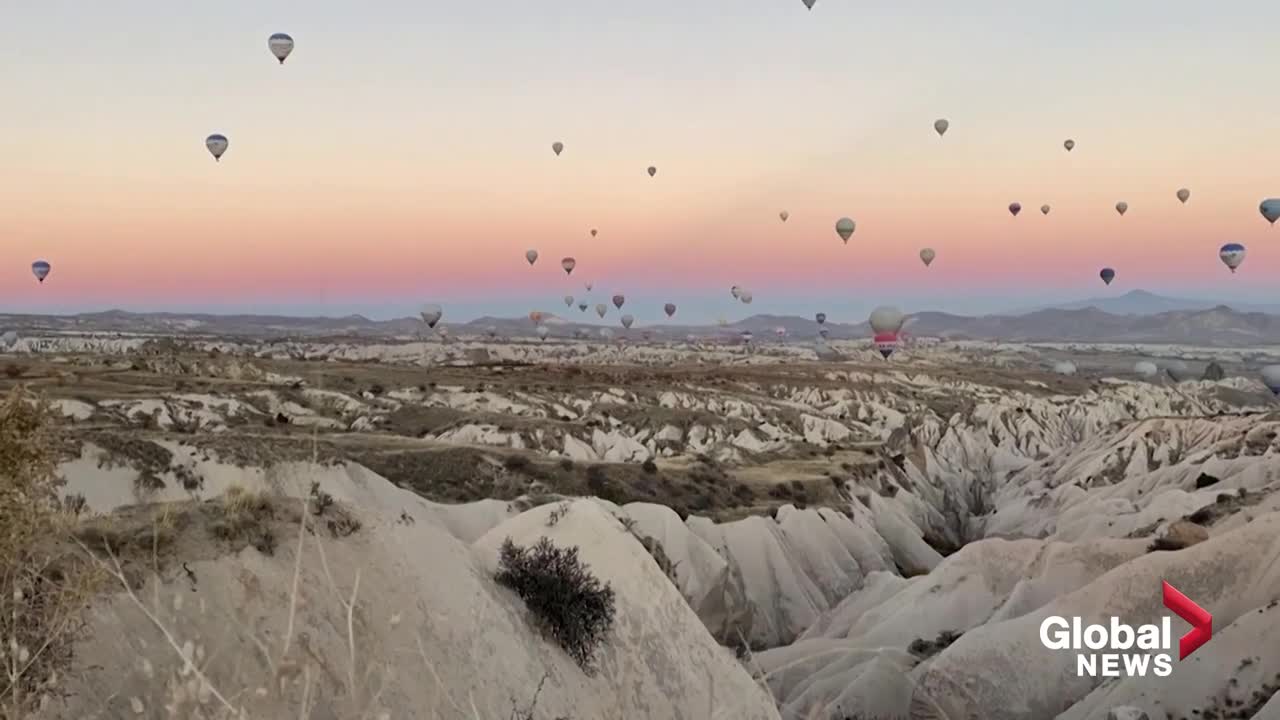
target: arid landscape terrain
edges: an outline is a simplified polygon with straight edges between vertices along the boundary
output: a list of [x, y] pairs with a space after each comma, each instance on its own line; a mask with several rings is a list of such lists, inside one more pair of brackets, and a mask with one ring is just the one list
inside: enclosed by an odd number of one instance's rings
[[[62, 495], [80, 511], [71, 535], [109, 571], [63, 667], [50, 704], [67, 717], [212, 717], [673, 718], [1109, 718], [1137, 707], [1153, 718], [1280, 717], [1280, 662], [1273, 614], [1280, 595], [1280, 414], [1255, 369], [1274, 360], [1266, 349], [1221, 351], [1185, 346], [1033, 345], [919, 338], [885, 362], [866, 341], [737, 344], [508, 338], [264, 340], [50, 332], [23, 336], [3, 359], [3, 386], [49, 402]], [[1156, 621], [1161, 579], [1170, 581], [1214, 613], [1214, 638], [1173, 677], [1100, 681], [1075, 677], [1072, 657], [1041, 647], [1036, 628], [1045, 615], [1124, 616], [1133, 624]], [[590, 676], [529, 625], [519, 599], [491, 579], [501, 541], [543, 538], [579, 548], [584, 562], [617, 592], [617, 622]], [[1138, 377], [1132, 364], [1144, 358], [1170, 371]], [[1075, 374], [1052, 371], [1068, 359]]]

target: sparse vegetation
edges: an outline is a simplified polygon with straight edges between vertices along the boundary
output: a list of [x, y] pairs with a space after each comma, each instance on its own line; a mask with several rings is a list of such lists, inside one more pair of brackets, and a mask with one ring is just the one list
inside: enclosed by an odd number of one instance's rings
[[0, 681], [0, 720], [17, 720], [59, 694], [58, 676], [71, 664], [74, 642], [86, 625], [83, 612], [104, 578], [92, 565], [57, 541], [72, 521], [58, 495], [62, 481], [56, 476], [50, 413], [46, 405], [29, 402], [22, 389], [14, 389], [0, 406], [0, 636], [4, 641], [0, 654], [3, 676]]
[[500, 548], [498, 571], [495, 578], [498, 583], [513, 590], [524, 602], [542, 630], [558, 644], [588, 674], [594, 674], [594, 655], [614, 623], [616, 608], [615, 593], [609, 584], [600, 582], [580, 560], [577, 547], [559, 548], [544, 536], [530, 548], [518, 546], [508, 537]]

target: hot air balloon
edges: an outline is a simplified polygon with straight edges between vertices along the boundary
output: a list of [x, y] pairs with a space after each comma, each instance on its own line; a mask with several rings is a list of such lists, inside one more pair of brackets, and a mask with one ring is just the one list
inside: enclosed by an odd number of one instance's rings
[[1066, 139], [1063, 144], [1066, 150], [1069, 152], [1073, 150], [1075, 146], [1075, 141], [1071, 139]]
[[653, 177], [657, 174], [657, 169], [654, 165], [647, 168], [648, 176]]
[[1264, 384], [1274, 395], [1280, 396], [1280, 365], [1269, 365], [1262, 368], [1260, 372], [1261, 377]]
[[1019, 214], [1022, 208], [1021, 203], [1013, 202], [1008, 207], [1009, 212], [1015, 217]]
[[599, 330], [599, 334], [603, 339], [608, 340], [613, 338], [614, 334], [611, 328], [602, 328]]
[[564, 146], [562, 142], [557, 142], [552, 143], [552, 148], [554, 153], [558, 156], [563, 152]]
[[283, 64], [294, 48], [294, 41], [292, 37], [285, 33], [275, 33], [268, 38], [268, 47], [271, 52], [278, 60], [280, 64]]
[[526, 259], [531, 266], [535, 263], [539, 255], [536, 249], [531, 249], [526, 251], [525, 255]]
[[1280, 217], [1280, 199], [1274, 198], [1264, 200], [1260, 205], [1259, 209], [1261, 213], [1273, 226]]
[[424, 304], [420, 310], [420, 315], [423, 321], [430, 328], [434, 329], [439, 321], [442, 317], [442, 309], [440, 305], [436, 304]]
[[446, 326], [441, 326], [436, 329], [436, 334], [443, 340], [447, 340], [449, 336], [449, 332]]
[[826, 322], [827, 316], [825, 312], [816, 313], [815, 318], [817, 324], [822, 325]]
[[1111, 268], [1108, 267], [1101, 270], [1099, 274], [1100, 277], [1106, 285], [1110, 285], [1115, 277], [1115, 271]]
[[1128, 206], [1127, 202], [1122, 201], [1116, 203], [1115, 208], [1118, 214], [1122, 216], [1127, 212]]
[[751, 304], [753, 299], [752, 292], [743, 290], [745, 291], [740, 291], [739, 297], [741, 302], [745, 304]]
[[946, 119], [937, 119], [934, 124], [934, 129], [940, 137], [946, 134], [949, 127], [949, 121]]
[[735, 300], [740, 299], [740, 295], [741, 291], [739, 287], [735, 285], [731, 287], [731, 294]]
[[564, 257], [561, 262], [562, 269], [566, 272], [567, 275], [571, 273], [576, 266], [576, 260], [572, 257]]
[[634, 321], [634, 317], [629, 314], [621, 316], [620, 321], [623, 327], [627, 329], [630, 329]]
[[1197, 374], [1184, 361], [1175, 359], [1166, 361], [1163, 364], [1165, 372], [1176, 382], [1182, 382], [1195, 379]]
[[578, 306], [578, 307], [581, 312], [585, 312], [588, 308], [589, 307], [588, 303], [584, 302], [580, 302]]
[[490, 339], [496, 338], [498, 331], [497, 327], [492, 325], [487, 326], [485, 331]]
[[544, 313], [540, 311], [531, 311], [528, 316], [531, 321], [536, 325], [540, 325], [544, 318]]
[[779, 326], [775, 328], [775, 335], [779, 338], [783, 338], [787, 333], [786, 328]]
[[1222, 262], [1234, 273], [1244, 260], [1246, 253], [1246, 248], [1242, 245], [1238, 243], [1229, 243], [1223, 245], [1220, 249], [1219, 256]]
[[535, 332], [540, 339], [541, 340], [545, 341], [549, 334], [549, 328], [544, 325], [538, 325], [535, 330]]
[[607, 305], [603, 303], [599, 303], [595, 305], [595, 310], [599, 317], [604, 318], [607, 312]]
[[789, 212], [784, 210], [779, 213], [779, 216], [782, 221], [785, 222], [789, 219]]
[[3, 345], [7, 349], [12, 349], [17, 344], [19, 337], [15, 331], [9, 330], [0, 335], [0, 345]]
[[825, 341], [829, 336], [829, 330], [824, 327], [819, 329], [819, 334]]
[[229, 141], [226, 136], [217, 133], [209, 135], [206, 139], [206, 147], [215, 159], [215, 161], [219, 161], [221, 156], [225, 153], [229, 146]]
[[836, 224], [835, 228], [837, 233], [846, 244], [855, 231], [856, 227], [855, 221], [847, 217], [842, 217]]
[[625, 301], [625, 297], [621, 294], [616, 294], [612, 296], [611, 300], [613, 304], [617, 309], [621, 309]]
[[927, 268], [932, 263], [936, 256], [935, 251], [931, 248], [924, 248], [919, 253], [919, 257]]
[[1185, 204], [1188, 201], [1191, 194], [1190, 190], [1185, 188], [1181, 188], [1176, 192], [1176, 196], [1180, 202]]
[[1064, 375], [1074, 375], [1077, 371], [1076, 365], [1069, 361], [1059, 361], [1053, 365], [1054, 372]]
[[812, 8], [816, 2], [816, 0], [802, 0], [803, 4], [808, 8], [806, 9], [812, 10]]
[[1139, 361], [1134, 364], [1134, 372], [1141, 376], [1149, 378], [1154, 377], [1158, 374], [1159, 370], [1158, 366], [1156, 364], [1149, 361]]
[[898, 308], [890, 306], [880, 306], [873, 310], [869, 317], [869, 323], [874, 333], [896, 333], [900, 331], [905, 321], [905, 316]]
[[590, 234], [592, 237], [596, 237], [598, 233], [598, 230], [594, 228], [590, 229]]
[[1051, 207], [1047, 204], [1042, 205], [1040, 209], [1043, 215], [1049, 214]]
[[589, 282], [585, 283], [584, 282], [584, 287], [589, 293], [593, 288], [593, 283]]
[[669, 318], [674, 316], [678, 307], [672, 303], [666, 303], [664, 306], [664, 312]]
[[51, 271], [51, 264], [44, 260], [37, 260], [31, 264], [32, 273], [41, 284]]
[[873, 341], [877, 349], [886, 361], [897, 349], [898, 341], [897, 334], [893, 332], [880, 332], [875, 334]]
[[573, 306], [574, 298], [570, 295], [566, 295], [563, 299], [566, 306], [569, 307]]

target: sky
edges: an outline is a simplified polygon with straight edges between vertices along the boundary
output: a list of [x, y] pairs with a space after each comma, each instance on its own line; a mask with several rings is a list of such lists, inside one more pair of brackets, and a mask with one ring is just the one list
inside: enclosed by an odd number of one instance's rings
[[[1261, 199], [1278, 195], [1280, 93], [1273, 92], [1280, 5], [1261, 2], [1043, 0], [1029, 13], [1011, 1], [819, 0], [810, 12], [800, 0], [489, 0], [485, 2], [230, 0], [197, 5], [149, 0], [45, 0], [8, 7], [0, 30], [0, 306], [7, 312], [73, 312], [109, 309], [401, 316], [427, 301], [444, 305], [446, 320], [564, 310], [563, 295], [600, 302], [621, 291], [639, 321], [657, 321], [666, 300], [679, 304], [678, 321], [824, 311], [834, 320], [853, 321], [877, 304], [977, 313], [1144, 289], [1178, 296], [1275, 303], [1280, 235], [1256, 210]], [[1248, 259], [1234, 276], [1216, 258], [1227, 241], [1246, 244]], [[297, 47], [283, 66], [269, 54], [267, 36], [288, 31]], [[231, 145], [219, 163], [204, 149], [205, 136], [226, 134]], [[842, 215], [856, 219], [857, 231], [846, 246], [833, 230]], [[54, 265], [43, 285], [29, 274], [37, 257]], [[751, 289], [752, 306], [732, 302], [732, 285]], [[1117, 270], [1110, 288], [1097, 278], [1104, 265]], [[938, 253], [927, 269], [917, 255], [926, 245]], [[558, 268], [564, 255], [578, 259], [571, 277]], [[951, 121], [944, 138], [932, 129], [937, 117]], [[1185, 206], [1174, 195], [1181, 186], [1193, 192]], [[533, 268], [523, 258], [531, 247], [541, 254]]]

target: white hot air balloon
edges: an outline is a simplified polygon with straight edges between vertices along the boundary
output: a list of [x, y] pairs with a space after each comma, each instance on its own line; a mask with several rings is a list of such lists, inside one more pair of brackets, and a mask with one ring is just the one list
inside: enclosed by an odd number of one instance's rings
[[531, 266], [535, 263], [539, 256], [538, 251], [534, 249], [530, 249], [525, 252], [525, 257], [527, 261]]
[[1064, 375], [1074, 375], [1077, 371], [1076, 365], [1069, 361], [1059, 361], [1053, 365], [1054, 372]]
[[536, 334], [540, 339], [545, 341], [549, 334], [549, 328], [545, 325], [538, 325], [535, 330]]
[[215, 133], [208, 136], [205, 142], [207, 149], [215, 159], [215, 161], [220, 161], [221, 156], [225, 153], [229, 146], [229, 139], [224, 135]]
[[436, 304], [425, 304], [420, 310], [420, 315], [423, 321], [430, 328], [434, 329], [436, 325], [442, 317], [442, 309], [440, 305]]
[[566, 295], [563, 299], [566, 307], [571, 307], [574, 302], [574, 297], [570, 295]]
[[842, 217], [836, 224], [835, 228], [837, 233], [846, 244], [855, 231], [856, 227], [855, 221], [847, 217]]
[[268, 40], [268, 46], [270, 51], [276, 58], [282, 65], [294, 49], [294, 41], [292, 37], [285, 33], [275, 33], [270, 36]]
[[555, 155], [559, 156], [562, 152], [564, 148], [564, 143], [557, 141], [552, 144], [552, 148]]
[[561, 262], [562, 269], [565, 271], [567, 275], [572, 273], [573, 270], [576, 266], [576, 260], [572, 257], [564, 257]]
[[37, 260], [31, 264], [32, 273], [41, 284], [51, 272], [51, 267], [50, 263], [44, 260]]
[[1134, 364], [1134, 372], [1142, 377], [1151, 378], [1155, 377], [1159, 372], [1159, 368], [1155, 363], [1148, 361], [1139, 361]]
[[739, 299], [742, 303], [747, 304], [751, 304], [753, 299], [753, 294], [749, 291], [740, 291]]
[[926, 267], [930, 266], [936, 256], [936, 252], [931, 248], [924, 248], [919, 253], [920, 258]]
[[1269, 365], [1262, 368], [1260, 372], [1261, 378], [1265, 386], [1276, 396], [1280, 396], [1280, 365]]
[[1181, 203], [1185, 204], [1189, 199], [1191, 195], [1191, 191], [1187, 188], [1183, 188], [1176, 191], [1176, 196]]
[[1222, 262], [1234, 273], [1239, 266], [1243, 263], [1246, 253], [1246, 249], [1242, 244], [1236, 243], [1229, 243], [1223, 245], [1220, 249], [1219, 256]]
[[599, 332], [600, 337], [606, 340], [609, 340], [613, 338], [614, 334], [611, 328], [601, 328]]
[[1179, 383], [1195, 379], [1196, 375], [1193, 369], [1181, 360], [1173, 359], [1163, 363], [1165, 372], [1169, 375], [1170, 378]]
[[905, 316], [898, 308], [890, 306], [881, 306], [873, 310], [869, 317], [869, 323], [874, 333], [896, 333], [900, 331], [905, 321]]
[[19, 338], [18, 334], [14, 331], [10, 330], [3, 333], [0, 337], [0, 345], [7, 349], [11, 349], [15, 347]]
[[629, 329], [631, 328], [634, 321], [634, 317], [629, 314], [621, 316], [620, 321], [624, 328]]
[[934, 128], [937, 133], [940, 137], [945, 135], [949, 127], [949, 121], [944, 118], [935, 121]]
[[595, 310], [599, 317], [604, 318], [607, 312], [607, 305], [603, 303], [599, 303], [595, 305]]

